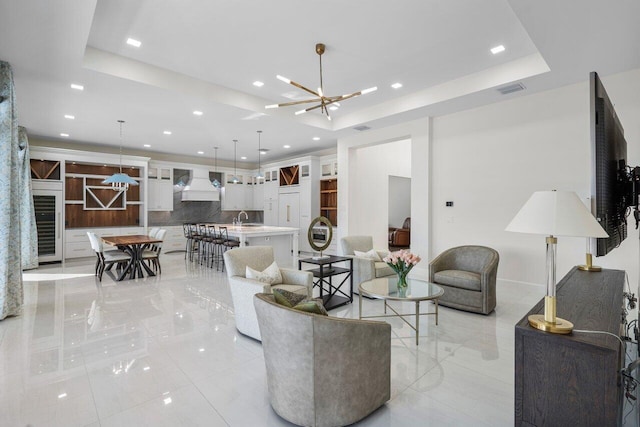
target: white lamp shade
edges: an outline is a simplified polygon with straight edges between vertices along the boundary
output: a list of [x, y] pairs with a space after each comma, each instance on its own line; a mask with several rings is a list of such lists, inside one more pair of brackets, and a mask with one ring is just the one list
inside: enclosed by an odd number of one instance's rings
[[558, 236], [589, 237], [600, 238], [609, 236], [575, 193], [571, 191], [557, 191], [539, 191], [534, 193], [516, 215], [507, 227], [505, 231]]

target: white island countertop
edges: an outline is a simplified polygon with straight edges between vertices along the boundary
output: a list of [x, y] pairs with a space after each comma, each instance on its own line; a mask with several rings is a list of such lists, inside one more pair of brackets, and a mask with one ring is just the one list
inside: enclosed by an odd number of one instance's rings
[[227, 227], [228, 235], [237, 237], [244, 236], [263, 236], [298, 233], [300, 229], [292, 227], [267, 226], [259, 224], [246, 224], [242, 225], [224, 224], [215, 224], [216, 227]]
[[228, 224], [210, 224], [216, 227], [227, 227], [227, 233], [229, 237], [235, 237], [239, 239], [240, 247], [251, 245], [266, 245], [274, 247], [274, 251], [276, 259], [280, 265], [286, 259], [286, 265], [295, 267], [297, 264], [299, 245], [299, 228], [290, 227], [268, 226], [260, 224], [244, 224], [240, 225]]

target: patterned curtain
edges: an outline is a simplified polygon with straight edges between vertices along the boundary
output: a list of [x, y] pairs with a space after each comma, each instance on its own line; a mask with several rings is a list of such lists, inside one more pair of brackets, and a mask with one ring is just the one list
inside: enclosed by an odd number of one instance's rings
[[21, 202], [18, 133], [18, 129], [13, 79], [11, 67], [8, 63], [0, 61], [0, 242], [0, 306], [0, 320], [10, 316], [20, 314], [23, 301], [23, 290], [21, 260], [20, 225], [20, 206]]
[[18, 140], [19, 150], [18, 157], [20, 176], [20, 220], [21, 242], [21, 255], [22, 269], [32, 269], [38, 267], [38, 241], [31, 179], [30, 158], [27, 132], [25, 127], [18, 126]]

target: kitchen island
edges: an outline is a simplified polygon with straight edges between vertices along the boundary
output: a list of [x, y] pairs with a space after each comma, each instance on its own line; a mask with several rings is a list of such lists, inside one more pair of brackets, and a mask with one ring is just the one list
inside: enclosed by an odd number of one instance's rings
[[239, 225], [229, 224], [215, 224], [216, 228], [221, 227], [227, 227], [229, 237], [235, 237], [239, 239], [240, 247], [249, 246], [272, 246], [274, 249], [274, 257], [279, 266], [295, 268], [297, 266], [299, 242], [299, 229], [291, 227], [266, 226], [261, 224], [243, 224]]

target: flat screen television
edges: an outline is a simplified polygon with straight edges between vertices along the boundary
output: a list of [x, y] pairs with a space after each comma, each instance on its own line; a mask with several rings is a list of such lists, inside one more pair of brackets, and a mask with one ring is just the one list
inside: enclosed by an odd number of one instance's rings
[[591, 191], [592, 195], [592, 213], [610, 237], [596, 239], [596, 256], [603, 256], [620, 245], [627, 236], [627, 215], [629, 206], [634, 205], [627, 195], [627, 145], [624, 135], [624, 131], [605, 89], [596, 72], [590, 72], [590, 118], [592, 173]]

